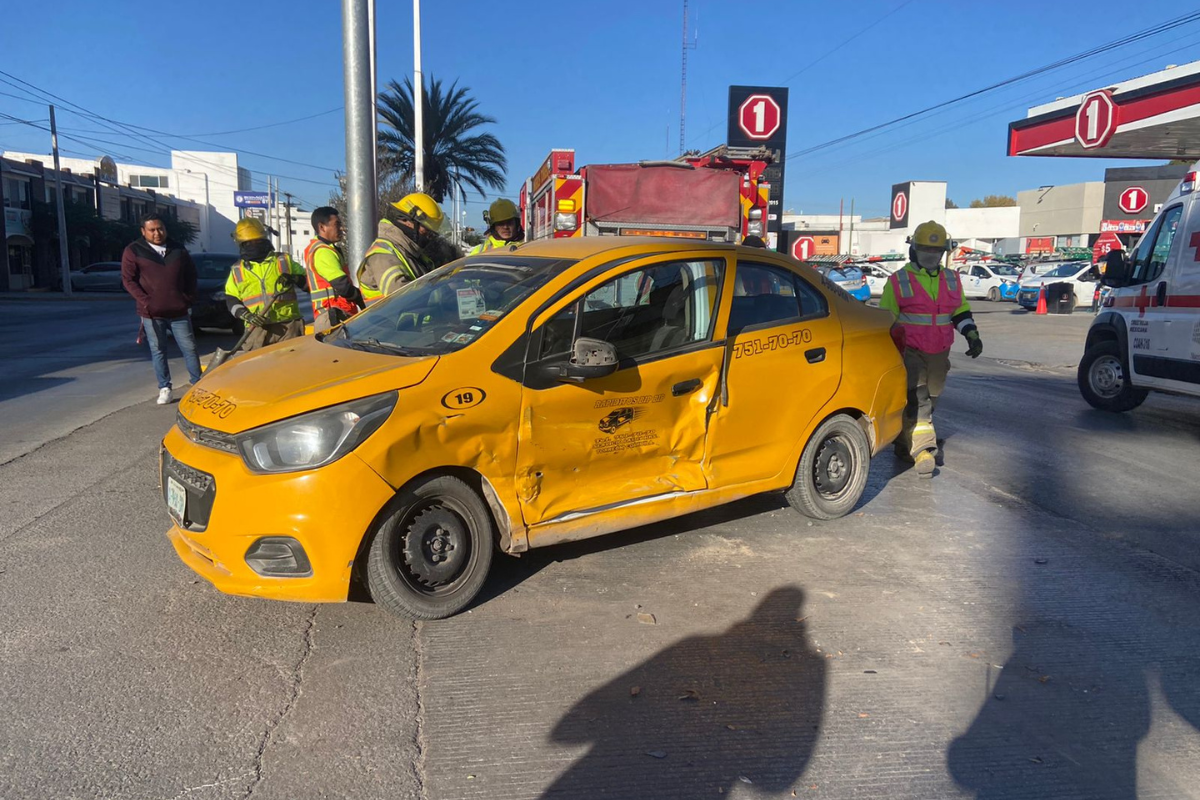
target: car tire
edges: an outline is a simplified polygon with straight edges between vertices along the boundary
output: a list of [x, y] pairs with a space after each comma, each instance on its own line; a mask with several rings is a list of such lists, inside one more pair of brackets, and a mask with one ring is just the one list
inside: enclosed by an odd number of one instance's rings
[[790, 505], [802, 514], [816, 519], [829, 520], [842, 517], [851, 512], [861, 498], [867, 483], [871, 453], [866, 434], [856, 420], [846, 414], [838, 414], [828, 419], [817, 428], [803, 450], [792, 487], [784, 493]]
[[1078, 369], [1077, 381], [1082, 396], [1092, 406], [1100, 410], [1117, 413], [1129, 411], [1141, 405], [1150, 391], [1132, 385], [1127, 378], [1127, 371], [1119, 344], [1110, 340], [1096, 343], [1086, 350]]
[[1001, 298], [999, 290], [997, 287], [991, 287], [987, 293], [987, 300], [994, 302], [999, 302]]
[[368, 589], [375, 602], [390, 612], [402, 617], [426, 620], [446, 618], [465, 608], [476, 597], [486, 581], [496, 542], [494, 522], [484, 501], [467, 483], [457, 477], [443, 475], [426, 478], [401, 490], [391, 504], [368, 549], [366, 571]]

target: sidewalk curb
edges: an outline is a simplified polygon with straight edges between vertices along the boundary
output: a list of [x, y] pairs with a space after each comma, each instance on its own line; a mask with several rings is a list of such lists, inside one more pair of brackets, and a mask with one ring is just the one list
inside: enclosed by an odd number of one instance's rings
[[86, 302], [105, 302], [124, 301], [132, 303], [133, 298], [124, 293], [119, 294], [113, 293], [76, 293], [69, 298], [60, 292], [0, 292], [0, 302], [7, 301], [44, 301], [73, 302], [77, 301]]

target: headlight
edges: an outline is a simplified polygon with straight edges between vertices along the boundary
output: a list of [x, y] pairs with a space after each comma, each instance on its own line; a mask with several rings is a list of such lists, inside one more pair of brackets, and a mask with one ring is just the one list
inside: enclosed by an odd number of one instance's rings
[[386, 421], [397, 401], [397, 392], [393, 391], [315, 411], [255, 429], [238, 436], [237, 442], [245, 463], [253, 472], [266, 473], [291, 472], [315, 468], [336, 461], [362, 443]]

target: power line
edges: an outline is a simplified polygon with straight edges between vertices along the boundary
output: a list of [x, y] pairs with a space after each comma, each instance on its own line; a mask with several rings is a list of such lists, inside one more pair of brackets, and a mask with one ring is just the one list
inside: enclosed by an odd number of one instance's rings
[[877, 19], [872, 23], [846, 39], [793, 74], [781, 81], [779, 85], [785, 85], [790, 81], [802, 74], [834, 53], [852, 41], [860, 37], [913, 2], [915, 0], [905, 0], [901, 4]]
[[789, 155], [786, 160], [799, 158], [844, 142], [859, 138], [863, 136], [965, 101], [993, 91], [1098, 55], [1109, 53], [1113, 50], [1193, 22], [1200, 20], [1200, 12], [1193, 12], [1090, 49], [973, 91], [960, 96], [838, 138], [803, 149]]

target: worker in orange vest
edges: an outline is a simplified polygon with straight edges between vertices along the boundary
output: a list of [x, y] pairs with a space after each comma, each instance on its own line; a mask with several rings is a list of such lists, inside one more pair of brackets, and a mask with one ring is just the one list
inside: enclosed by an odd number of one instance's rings
[[312, 214], [311, 220], [316, 237], [309, 244], [304, 253], [304, 265], [308, 276], [314, 321], [314, 331], [318, 333], [328, 330], [356, 313], [362, 305], [361, 294], [346, 272], [343, 257], [336, 245], [343, 237], [344, 229], [336, 208], [325, 206], [317, 208]]

